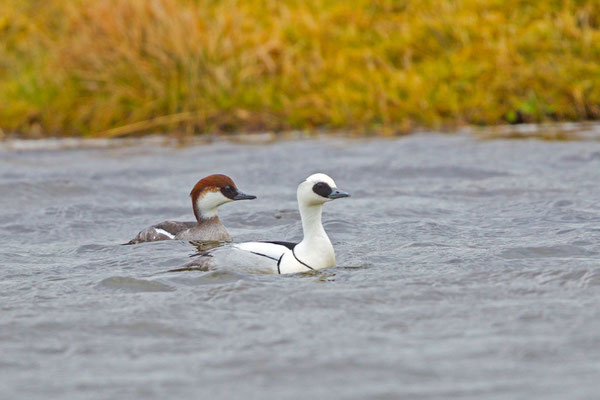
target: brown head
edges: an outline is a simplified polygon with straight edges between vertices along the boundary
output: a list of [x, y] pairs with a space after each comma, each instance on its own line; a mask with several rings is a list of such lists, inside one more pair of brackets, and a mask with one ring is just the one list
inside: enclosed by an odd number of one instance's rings
[[249, 199], [254, 199], [257, 197], [252, 195], [247, 195], [239, 191], [232, 179], [225, 175], [219, 174], [214, 174], [206, 177], [197, 182], [190, 194], [192, 202], [194, 213], [199, 223], [203, 219], [213, 218], [217, 216], [217, 208], [221, 205], [233, 201]]

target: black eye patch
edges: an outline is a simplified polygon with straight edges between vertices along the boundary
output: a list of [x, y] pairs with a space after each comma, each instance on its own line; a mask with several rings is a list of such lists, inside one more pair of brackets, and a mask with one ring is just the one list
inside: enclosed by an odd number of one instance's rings
[[221, 192], [224, 196], [229, 198], [232, 199], [237, 195], [237, 190], [234, 188], [230, 186], [226, 186], [220, 189]]
[[332, 189], [327, 183], [323, 182], [318, 182], [320, 183], [316, 183], [313, 187], [313, 191], [320, 196], [327, 198], [332, 193]]

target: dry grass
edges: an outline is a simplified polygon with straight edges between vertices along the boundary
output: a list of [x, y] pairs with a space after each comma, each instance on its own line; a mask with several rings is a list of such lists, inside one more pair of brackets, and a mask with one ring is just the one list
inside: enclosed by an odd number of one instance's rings
[[320, 127], [392, 134], [420, 127], [439, 128], [457, 125], [600, 119], [600, 4], [597, 0], [565, 1], [487, 0], [389, 1], [202, 0], [5, 0], [0, 6], [0, 128], [36, 136], [49, 134], [115, 136], [152, 131], [176, 131], [185, 134], [211, 131], [305, 129]]

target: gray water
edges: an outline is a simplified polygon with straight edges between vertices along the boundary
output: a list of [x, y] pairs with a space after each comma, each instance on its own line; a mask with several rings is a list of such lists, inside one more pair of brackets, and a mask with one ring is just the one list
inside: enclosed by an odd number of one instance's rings
[[[180, 148], [145, 145], [101, 149], [0, 151], [0, 398], [5, 399], [193, 399], [206, 398], [283, 399], [315, 398], [358, 399], [598, 399], [600, 386], [600, 142], [481, 141], [465, 136], [419, 135], [393, 140], [317, 139], [257, 145], [223, 143]], [[251, 274], [224, 270], [167, 272], [189, 261], [197, 249], [188, 243], [169, 241], [121, 247], [143, 227], [168, 219], [190, 220], [192, 216], [188, 193], [195, 181], [213, 172], [231, 175], [240, 189], [259, 196], [259, 200], [227, 204], [219, 212], [235, 240], [299, 240], [302, 232], [294, 194], [298, 183], [313, 172], [326, 172], [354, 197], [326, 204], [323, 221], [336, 250], [338, 266], [318, 273], [286, 276]]]

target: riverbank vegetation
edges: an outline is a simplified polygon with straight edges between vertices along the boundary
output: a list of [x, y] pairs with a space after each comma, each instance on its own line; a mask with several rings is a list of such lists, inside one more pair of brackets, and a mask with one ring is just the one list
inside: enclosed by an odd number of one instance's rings
[[527, 1], [523, 0], [374, 0], [339, 1], [255, 0], [7, 0], [0, 3], [0, 129], [33, 137], [53, 135], [119, 136], [149, 132], [193, 133], [324, 128], [390, 134], [406, 132], [420, 127], [438, 129], [466, 124], [485, 125], [511, 123], [600, 119], [600, 3], [596, 0]]

